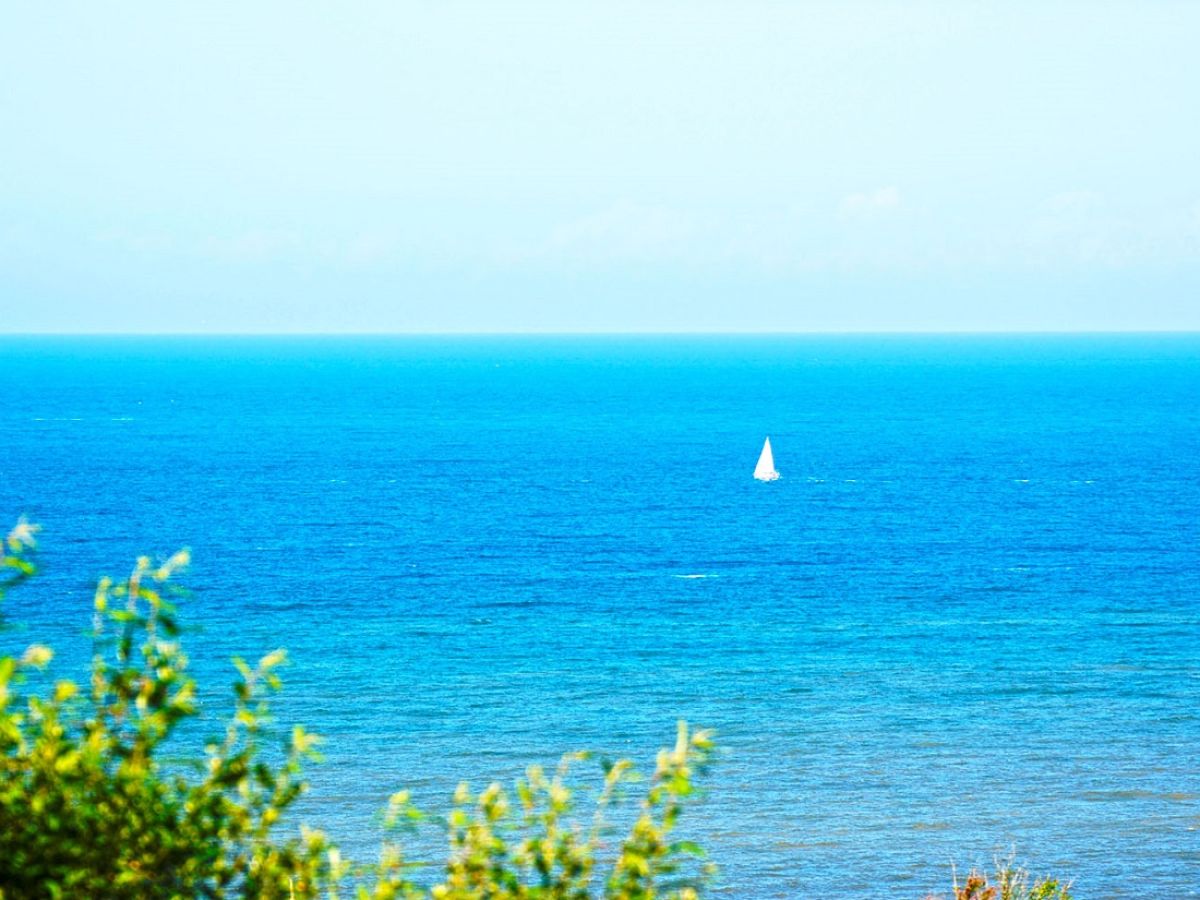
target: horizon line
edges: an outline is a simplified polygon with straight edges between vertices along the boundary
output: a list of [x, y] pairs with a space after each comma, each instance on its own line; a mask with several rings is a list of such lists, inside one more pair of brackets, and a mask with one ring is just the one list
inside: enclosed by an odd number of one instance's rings
[[828, 329], [806, 330], [614, 330], [610, 331], [558, 330], [518, 330], [484, 331], [448, 330], [409, 331], [27, 331], [0, 332], [1, 338], [300, 338], [505, 337], [712, 337], [905, 336], [1163, 336], [1171, 335], [1188, 336], [1200, 335], [1200, 328], [1174, 329], [915, 329], [847, 330]]

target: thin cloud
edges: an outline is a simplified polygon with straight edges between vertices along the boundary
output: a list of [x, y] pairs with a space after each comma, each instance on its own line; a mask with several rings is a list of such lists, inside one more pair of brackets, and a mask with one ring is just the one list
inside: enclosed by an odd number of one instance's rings
[[887, 186], [868, 192], [853, 193], [843, 198], [838, 207], [839, 218], [846, 220], [865, 220], [878, 218], [900, 207], [902, 202], [900, 191], [894, 186]]
[[535, 256], [559, 255], [587, 259], [632, 259], [675, 255], [686, 250], [697, 231], [695, 223], [687, 216], [675, 209], [644, 205], [622, 200], [603, 210], [557, 226]]
[[1049, 198], [1046, 203], [1046, 207], [1054, 213], [1063, 214], [1073, 213], [1085, 215], [1095, 213], [1100, 209], [1103, 202], [1102, 196], [1094, 191], [1086, 190], [1073, 190], [1059, 193]]
[[213, 258], [229, 262], [258, 262], [276, 259], [294, 249], [297, 243], [295, 236], [291, 234], [272, 230], [253, 230], [230, 236], [216, 236], [207, 238], [201, 241], [202, 252]]

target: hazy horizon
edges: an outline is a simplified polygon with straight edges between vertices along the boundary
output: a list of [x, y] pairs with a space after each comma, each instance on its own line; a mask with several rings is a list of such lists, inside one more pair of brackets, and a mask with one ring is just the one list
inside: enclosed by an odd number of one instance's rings
[[690, 331], [442, 331], [257, 331], [189, 331], [158, 332], [114, 331], [50, 331], [0, 332], [0, 340], [28, 338], [141, 338], [284, 339], [363, 338], [378, 339], [401, 338], [669, 338], [722, 338], [887, 337], [963, 337], [1026, 338], [1049, 337], [1156, 337], [1179, 338], [1200, 337], [1200, 329], [987, 330], [947, 330], [901, 330], [879, 331], [864, 330]]
[[499, 5], [397, 3], [168, 7], [137, 1], [121, 16], [83, 3], [10, 9], [0, 43], [6, 140], [0, 147], [0, 333], [577, 333], [1200, 331], [1200, 120], [1191, 115], [1200, 4], [911, 3], [583, 3], [562, 7], [526, 0]]

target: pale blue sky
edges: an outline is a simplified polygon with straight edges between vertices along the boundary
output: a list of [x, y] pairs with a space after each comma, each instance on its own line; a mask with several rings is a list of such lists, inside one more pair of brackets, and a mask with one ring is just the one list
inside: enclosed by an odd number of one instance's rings
[[6, 4], [0, 15], [0, 331], [675, 331], [1200, 329], [1200, 2], [803, 3], [642, 0], [636, 3], [544, 2]]

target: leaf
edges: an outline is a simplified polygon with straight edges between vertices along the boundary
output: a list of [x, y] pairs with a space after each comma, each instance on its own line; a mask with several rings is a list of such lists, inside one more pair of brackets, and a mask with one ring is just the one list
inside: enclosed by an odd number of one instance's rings
[[34, 644], [27, 648], [22, 656], [22, 664], [36, 668], [44, 668], [52, 659], [54, 655], [53, 651], [49, 647], [39, 644]]

